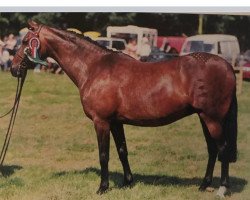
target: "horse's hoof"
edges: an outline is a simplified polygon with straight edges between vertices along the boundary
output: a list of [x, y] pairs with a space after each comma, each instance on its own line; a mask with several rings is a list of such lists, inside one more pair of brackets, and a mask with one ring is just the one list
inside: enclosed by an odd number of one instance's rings
[[107, 186], [100, 186], [96, 193], [99, 195], [101, 195], [107, 192], [109, 187]]
[[216, 193], [216, 197], [220, 199], [224, 199], [225, 197], [226, 192], [227, 194], [227, 188], [224, 186], [220, 186], [218, 192]]
[[124, 188], [132, 188], [132, 182], [124, 182], [122, 186]]
[[129, 179], [124, 179], [123, 186], [125, 188], [131, 188], [132, 187], [133, 179], [132, 175], [127, 178]]
[[199, 190], [199, 191], [203, 191], [202, 192], [207, 190], [207, 188], [212, 184], [209, 182], [204, 182], [200, 185]]
[[204, 192], [205, 191], [207, 187], [203, 185], [202, 184], [199, 188], [199, 191]]

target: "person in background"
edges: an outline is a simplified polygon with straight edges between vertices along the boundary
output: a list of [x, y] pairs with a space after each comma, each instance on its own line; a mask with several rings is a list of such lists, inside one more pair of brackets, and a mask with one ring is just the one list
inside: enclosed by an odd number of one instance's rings
[[1, 63], [3, 66], [3, 71], [7, 71], [9, 70], [10, 62], [10, 55], [8, 50], [4, 48], [2, 48], [1, 59]]
[[0, 38], [0, 47], [4, 47], [5, 45], [5, 44]]
[[4, 65], [2, 59], [3, 48], [5, 44], [4, 43], [0, 38], [0, 68], [3, 72], [4, 68]]
[[178, 54], [178, 52], [175, 48], [171, 47], [168, 41], [167, 40], [164, 46], [163, 51], [168, 54]]
[[8, 40], [8, 36], [5, 35], [3, 39], [4, 44], [6, 45], [6, 43]]
[[41, 71], [41, 64], [36, 64], [34, 69], [34, 73], [40, 73]]
[[4, 66], [2, 60], [1, 61], [2, 55], [2, 47], [0, 45], [0, 71], [4, 71]]
[[14, 35], [12, 34], [10, 34], [5, 44], [6, 44], [6, 47], [4, 48], [8, 49], [8, 50], [10, 54], [10, 55], [14, 55], [15, 53], [15, 47], [17, 43], [17, 41]]
[[149, 41], [147, 37], [143, 37], [142, 40], [142, 47], [140, 52], [139, 53], [141, 57], [140, 56], [140, 60], [144, 62], [148, 60], [147, 59], [151, 52], [151, 48], [149, 44]]
[[48, 68], [51, 73], [58, 74], [63, 74], [63, 70], [62, 69], [59, 65], [53, 58], [49, 57], [46, 59], [48, 63]]
[[139, 58], [137, 54], [137, 42], [136, 38], [130, 38], [130, 39], [126, 47], [126, 53], [132, 57], [136, 59], [140, 59]]

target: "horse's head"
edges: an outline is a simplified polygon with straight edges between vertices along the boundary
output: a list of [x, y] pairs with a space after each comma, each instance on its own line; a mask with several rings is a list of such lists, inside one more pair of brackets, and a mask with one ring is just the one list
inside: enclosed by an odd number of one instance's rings
[[29, 27], [29, 31], [23, 39], [22, 42], [21, 46], [18, 50], [13, 59], [11, 68], [11, 72], [14, 77], [21, 77], [25, 75], [28, 68], [32, 67], [35, 63], [31, 60], [35, 58], [40, 54], [41, 55], [43, 54], [43, 50], [41, 42], [41, 35], [40, 37], [41, 30], [43, 25], [37, 24], [37, 23], [33, 21], [28, 21]]

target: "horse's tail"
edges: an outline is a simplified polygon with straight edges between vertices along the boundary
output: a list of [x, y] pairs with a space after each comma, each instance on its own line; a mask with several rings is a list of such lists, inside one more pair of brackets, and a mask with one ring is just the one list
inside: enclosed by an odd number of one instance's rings
[[225, 151], [223, 154], [225, 155], [221, 155], [221, 159], [220, 156], [219, 154], [219, 159], [220, 161], [225, 160], [231, 162], [236, 162], [237, 158], [237, 137], [238, 127], [237, 120], [238, 106], [237, 104], [236, 89], [233, 94], [231, 104], [228, 111], [227, 115], [226, 115], [223, 127], [223, 130], [225, 138]]

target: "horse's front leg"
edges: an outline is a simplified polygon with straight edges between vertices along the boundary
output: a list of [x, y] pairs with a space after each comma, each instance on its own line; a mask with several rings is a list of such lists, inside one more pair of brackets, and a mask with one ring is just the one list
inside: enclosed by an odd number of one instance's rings
[[99, 152], [99, 157], [101, 168], [101, 181], [100, 186], [97, 192], [97, 194], [102, 194], [107, 191], [107, 190], [109, 187], [109, 177], [108, 164], [109, 158], [110, 138], [110, 124], [106, 120], [96, 119], [94, 121], [95, 128], [97, 135], [98, 144]]
[[114, 122], [112, 123], [111, 124], [111, 132], [113, 136], [116, 146], [120, 161], [121, 161], [123, 167], [124, 175], [124, 179], [123, 186], [129, 186], [131, 185], [133, 181], [133, 177], [131, 172], [128, 160], [128, 154], [126, 142], [124, 131], [123, 124], [122, 124], [118, 122]]

